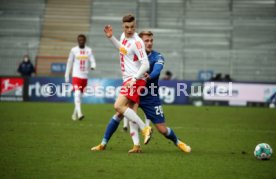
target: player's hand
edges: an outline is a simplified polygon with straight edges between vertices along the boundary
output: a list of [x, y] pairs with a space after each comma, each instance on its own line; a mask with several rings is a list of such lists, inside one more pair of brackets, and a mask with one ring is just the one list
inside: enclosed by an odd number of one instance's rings
[[69, 76], [65, 76], [65, 82], [68, 83], [69, 83], [70, 79], [69, 80]]
[[150, 75], [146, 72], [144, 75], [144, 77], [145, 77], [147, 81], [151, 79]]
[[112, 26], [111, 25], [107, 25], [104, 27], [104, 31], [107, 38], [111, 38], [113, 34]]
[[131, 80], [126, 83], [127, 88], [132, 88], [136, 82], [136, 80], [137, 79], [133, 78]]

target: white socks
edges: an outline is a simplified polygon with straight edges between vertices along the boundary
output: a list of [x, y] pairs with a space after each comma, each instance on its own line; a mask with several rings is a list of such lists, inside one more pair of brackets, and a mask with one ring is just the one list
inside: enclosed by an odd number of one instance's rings
[[81, 109], [81, 97], [82, 95], [80, 90], [76, 90], [74, 94], [75, 109], [77, 113], [78, 118], [82, 116], [83, 115]]
[[134, 145], [140, 145], [139, 134], [138, 130], [139, 126], [135, 123], [131, 121], [129, 121], [130, 133], [131, 136], [133, 141]]
[[[129, 120], [125, 117], [123, 119], [123, 128], [128, 128], [129, 124], [128, 126], [129, 123]], [[150, 120], [146, 118], [146, 115], [145, 118], [145, 124], [146, 126], [150, 126]]]
[[74, 107], [73, 116], [77, 116], [77, 112], [76, 107]]
[[[132, 138], [133, 144], [136, 145], [140, 145], [139, 131], [139, 127], [136, 122], [130, 121], [129, 119], [129, 122], [127, 117], [124, 117], [124, 126], [122, 127], [127, 127], [129, 123], [130, 134]], [[150, 120], [146, 118], [146, 117], [145, 115], [146, 126], [149, 126], [150, 124]]]
[[145, 122], [146, 126], [150, 126], [150, 120], [146, 118], [146, 115], [145, 118]]
[[135, 111], [129, 108], [127, 108], [123, 115], [131, 121], [133, 122], [137, 122], [136, 123], [139, 127], [142, 131], [146, 126], [145, 124], [141, 119], [135, 112]]
[[123, 119], [123, 127], [126, 128], [128, 127], [128, 120], [125, 116]]

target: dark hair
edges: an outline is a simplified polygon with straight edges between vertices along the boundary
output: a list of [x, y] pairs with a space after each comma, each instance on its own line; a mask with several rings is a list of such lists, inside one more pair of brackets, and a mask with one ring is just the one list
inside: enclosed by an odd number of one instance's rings
[[127, 22], [131, 22], [135, 21], [135, 17], [133, 15], [129, 14], [127, 15], [122, 18], [122, 22], [124, 23]]
[[166, 71], [165, 74], [169, 76], [172, 76], [172, 72], [170, 71]]
[[139, 34], [140, 39], [141, 38], [145, 35], [149, 36], [153, 36], [153, 33], [150, 31], [141, 31]]
[[80, 34], [79, 33], [78, 38], [82, 37], [80, 38], [84, 38], [84, 40], [86, 40], [86, 36], [84, 34]]

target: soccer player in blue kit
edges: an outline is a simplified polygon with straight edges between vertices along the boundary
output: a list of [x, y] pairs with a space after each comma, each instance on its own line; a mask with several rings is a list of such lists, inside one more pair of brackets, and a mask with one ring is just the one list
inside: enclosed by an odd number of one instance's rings
[[[177, 137], [172, 129], [166, 126], [165, 121], [165, 117], [163, 113], [162, 107], [158, 92], [159, 88], [158, 83], [161, 70], [162, 71], [164, 63], [164, 58], [159, 52], [152, 50], [153, 46], [153, 33], [150, 31], [143, 31], [139, 33], [140, 37], [144, 42], [150, 65], [149, 72], [145, 74], [147, 81], [146, 87], [145, 94], [140, 96], [140, 102], [139, 106], [145, 114], [147, 120], [151, 120], [159, 132], [174, 143], [180, 150], [187, 153], [191, 152], [191, 147], [183, 142]], [[130, 133], [134, 144], [133, 148], [128, 153], [140, 153], [141, 151], [138, 129], [139, 129], [138, 125], [135, 122], [129, 121]]]

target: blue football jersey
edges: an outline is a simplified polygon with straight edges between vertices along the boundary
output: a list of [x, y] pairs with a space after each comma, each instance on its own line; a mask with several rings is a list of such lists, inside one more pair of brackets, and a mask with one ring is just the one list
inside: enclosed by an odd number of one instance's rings
[[[162, 72], [163, 66], [165, 61], [163, 56], [158, 52], [156, 51], [152, 51], [148, 56], [149, 61], [150, 65], [150, 70], [149, 68], [148, 74], [150, 74], [151, 78], [148, 82], [147, 80], [146, 88], [147, 86], [148, 91], [147, 95], [143, 96], [144, 95], [140, 96], [140, 105], [147, 104], [156, 105], [160, 105], [161, 103], [159, 96], [158, 89], [159, 91], [159, 85], [158, 83], [161, 70]], [[153, 91], [153, 94], [151, 91], [150, 86], [154, 86], [152, 85], [156, 86]]]

